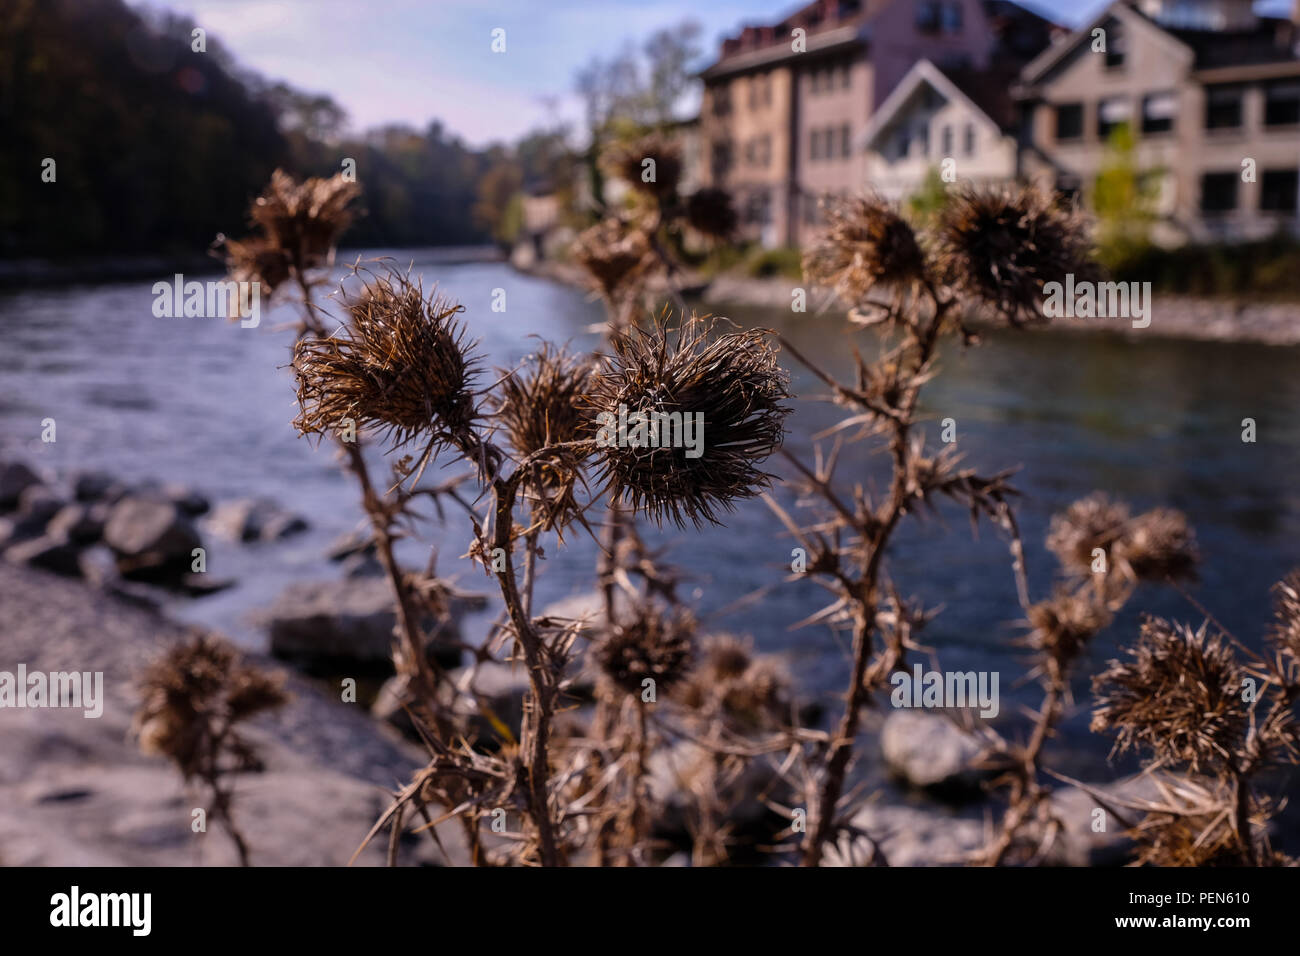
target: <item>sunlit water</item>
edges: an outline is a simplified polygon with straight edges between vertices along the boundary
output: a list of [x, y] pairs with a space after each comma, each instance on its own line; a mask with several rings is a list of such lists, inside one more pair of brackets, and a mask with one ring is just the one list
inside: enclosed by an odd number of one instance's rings
[[[1055, 565], [1042, 543], [1050, 514], [1097, 488], [1144, 508], [1165, 504], [1186, 511], [1196, 528], [1206, 563], [1194, 596], [1247, 643], [1256, 644], [1270, 620], [1269, 587], [1300, 560], [1300, 349], [1079, 334], [987, 334], [981, 348], [948, 350], [925, 399], [928, 438], [937, 442], [940, 419], [953, 418], [965, 462], [985, 473], [1019, 465], [1020, 511], [1035, 598], [1050, 591]], [[105, 469], [127, 478], [188, 482], [217, 500], [252, 495], [269, 496], [310, 519], [311, 532], [278, 544], [233, 545], [208, 536], [210, 574], [237, 579], [236, 588], [202, 600], [173, 602], [172, 613], [218, 628], [251, 647], [265, 640], [249, 613], [270, 603], [289, 581], [339, 573], [322, 557], [329, 542], [362, 522], [355, 490], [329, 449], [298, 438], [289, 424], [296, 410], [288, 363], [292, 307], [279, 305], [256, 330], [213, 319], [153, 317], [152, 281], [23, 291], [0, 295], [0, 451], [62, 475], [73, 469]], [[651, 535], [690, 576], [685, 592], [711, 627], [752, 635], [760, 648], [785, 653], [804, 693], [832, 704], [846, 671], [845, 645], [823, 628], [789, 629], [824, 603], [826, 593], [807, 582], [785, 584], [793, 544], [762, 501], [743, 502], [723, 527]], [[887, 570], [901, 593], [943, 610], [922, 636], [946, 669], [999, 671], [1004, 716], [1037, 699], [1032, 687], [1011, 685], [1024, 673], [1022, 653], [1014, 648], [1018, 610], [1005, 540], [985, 525], [974, 540], [962, 509], [943, 503], [937, 515], [905, 525]], [[541, 338], [593, 348], [602, 311], [580, 292], [514, 272], [502, 264], [446, 264], [434, 253], [403, 252], [399, 257], [466, 306], [466, 321], [491, 367], [512, 367]], [[849, 373], [854, 343], [871, 350], [874, 342], [836, 317], [739, 309], [732, 319], [779, 329], [806, 355], [841, 375]], [[432, 521], [402, 551], [409, 564], [422, 566], [436, 547], [439, 570], [484, 593], [492, 586], [461, 557], [469, 540], [463, 517], [452, 512], [446, 528]], [[593, 588], [594, 547], [577, 536], [566, 548], [549, 541], [537, 591], [542, 602]], [[1198, 612], [1176, 593], [1147, 588], [1090, 651], [1083, 671], [1093, 670], [1135, 635], [1135, 614], [1143, 609], [1199, 622]], [[822, 390], [798, 365], [787, 360], [799, 401], [786, 448], [806, 460], [812, 456], [809, 435], [836, 420], [836, 411], [810, 400]], [[1081, 678], [1062, 742], [1088, 762], [1102, 759], [1106, 743], [1086, 733], [1087, 684]], [[861, 445], [841, 461], [840, 479], [884, 486], [884, 460]], [[1258, 442], [1241, 442], [1243, 417], [1257, 421]], [[57, 443], [39, 441], [44, 418], [57, 421]], [[762, 596], [723, 615], [717, 613], [760, 589]], [[490, 308], [496, 289], [505, 289], [505, 312]]]

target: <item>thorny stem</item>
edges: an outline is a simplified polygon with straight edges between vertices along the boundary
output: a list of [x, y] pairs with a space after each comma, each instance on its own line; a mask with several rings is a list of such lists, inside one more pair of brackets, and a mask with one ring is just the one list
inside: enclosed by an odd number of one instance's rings
[[[890, 452], [894, 464], [889, 498], [873, 522], [858, 522], [858, 529], [865, 539], [861, 562], [861, 574], [846, 596], [852, 601], [854, 626], [852, 671], [844, 709], [828, 751], [811, 826], [804, 848], [803, 865], [813, 867], [820, 865], [826, 843], [836, 831], [836, 813], [860, 724], [860, 713], [871, 692], [865, 680], [870, 660], [879, 601], [879, 577], [882, 560], [892, 534], [908, 508], [907, 477], [910, 452], [908, 438], [921, 386], [908, 386], [896, 415], [887, 416], [890, 426]], [[941, 299], [932, 287], [928, 291], [935, 311], [923, 331], [913, 333], [915, 348], [913, 371], [922, 369], [931, 360], [943, 319], [955, 300]], [[847, 391], [834, 382], [835, 389], [843, 395]]]

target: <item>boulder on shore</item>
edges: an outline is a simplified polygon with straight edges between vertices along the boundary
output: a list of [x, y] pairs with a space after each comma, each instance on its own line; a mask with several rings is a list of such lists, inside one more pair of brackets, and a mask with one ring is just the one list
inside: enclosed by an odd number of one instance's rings
[[230, 540], [243, 542], [266, 541], [277, 541], [307, 530], [310, 526], [304, 518], [283, 509], [273, 500], [262, 498], [246, 498], [223, 502], [217, 506], [207, 520], [207, 527], [215, 533]]
[[[272, 655], [287, 660], [312, 673], [350, 673], [367, 674], [391, 672], [391, 651], [397, 619], [390, 583], [383, 577], [358, 577], [349, 579], [293, 582], [261, 616], [269, 635]], [[447, 646], [460, 638], [459, 621], [466, 611], [481, 605], [482, 599], [452, 598], [449, 615], [443, 621], [427, 620], [421, 623], [434, 635], [428, 648], [432, 658], [447, 666], [459, 665], [459, 650]]]
[[194, 549], [201, 547], [201, 539], [189, 517], [173, 502], [165, 499], [130, 495], [115, 504], [109, 514], [104, 530], [103, 539], [115, 556], [118, 569], [123, 577], [144, 580], [168, 581], [178, 579], [191, 572]]
[[17, 506], [21, 495], [27, 488], [42, 484], [39, 476], [23, 463], [15, 461], [11, 462], [0, 462], [0, 511], [12, 510]]
[[981, 794], [981, 782], [987, 778], [987, 773], [974, 767], [982, 749], [978, 741], [942, 714], [910, 710], [895, 710], [888, 715], [880, 731], [880, 744], [883, 757], [891, 774], [911, 786], [950, 798], [972, 797]]

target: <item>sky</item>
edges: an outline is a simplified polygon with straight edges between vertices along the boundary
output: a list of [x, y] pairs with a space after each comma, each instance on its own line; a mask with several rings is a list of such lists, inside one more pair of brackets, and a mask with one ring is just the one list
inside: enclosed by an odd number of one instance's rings
[[[771, 21], [801, 7], [799, 0], [129, 0], [134, 7], [163, 7], [188, 16], [219, 39], [245, 67], [308, 92], [328, 93], [347, 110], [353, 131], [398, 121], [423, 129], [433, 118], [474, 146], [510, 141], [536, 127], [581, 120], [580, 104], [572, 91], [574, 73], [594, 56], [609, 57], [657, 29], [690, 18], [702, 23], [705, 54], [715, 52], [719, 39], [745, 23]], [[1106, 5], [1107, 0], [1029, 0], [1028, 6], [1059, 22], [1075, 27]], [[505, 29], [505, 52], [491, 50], [493, 30]]]

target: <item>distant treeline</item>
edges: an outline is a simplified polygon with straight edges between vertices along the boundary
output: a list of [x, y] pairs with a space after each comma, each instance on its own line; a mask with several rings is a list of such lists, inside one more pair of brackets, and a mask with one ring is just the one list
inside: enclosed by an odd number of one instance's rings
[[118, 0], [0, 0], [0, 257], [146, 252], [191, 253], [207, 246], [219, 231], [238, 236], [246, 230], [246, 208], [278, 165], [300, 175], [337, 173], [343, 157], [355, 158], [365, 214], [348, 234], [350, 244], [472, 244], [489, 238], [472, 213], [476, 189], [486, 170], [501, 162], [502, 147], [473, 151], [433, 123], [424, 131], [392, 126], [351, 140], [340, 135], [346, 115], [328, 97], [308, 95], [240, 68], [214, 35], [203, 36], [204, 52], [195, 52], [194, 22], [169, 14], [140, 14]]

